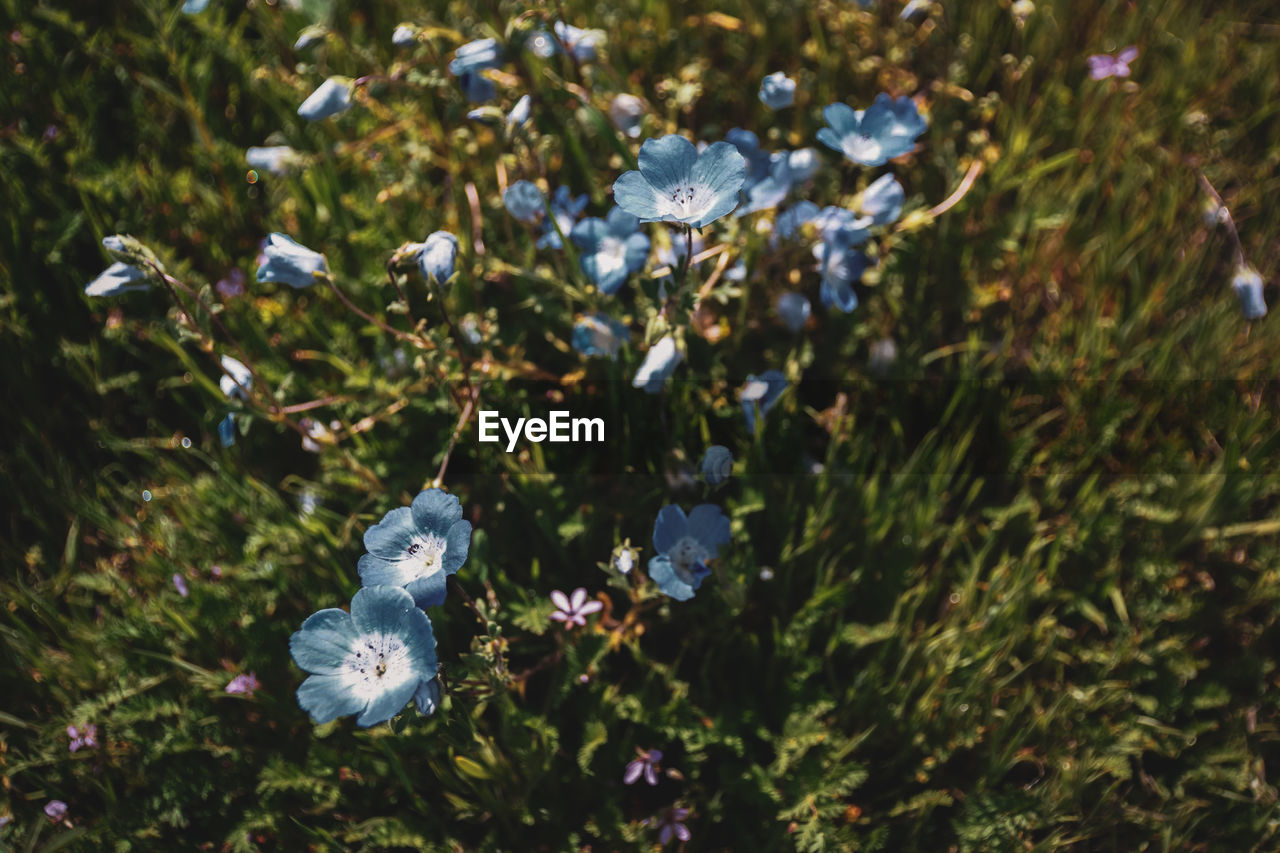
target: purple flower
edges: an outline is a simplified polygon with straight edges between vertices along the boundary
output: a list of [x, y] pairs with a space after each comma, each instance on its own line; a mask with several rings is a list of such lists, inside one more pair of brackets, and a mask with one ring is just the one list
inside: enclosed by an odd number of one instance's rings
[[588, 601], [586, 589], [579, 587], [572, 594], [572, 600], [560, 590], [554, 590], [550, 596], [552, 601], [559, 609], [551, 614], [550, 619], [564, 622], [569, 625], [586, 626], [585, 616], [603, 609], [603, 605], [600, 601], [594, 600]]
[[1099, 80], [1109, 77], [1128, 77], [1131, 73], [1129, 65], [1137, 57], [1139, 52], [1137, 46], [1129, 46], [1120, 51], [1115, 57], [1104, 53], [1088, 57], [1089, 72], [1092, 79]]
[[227, 275], [216, 283], [215, 288], [218, 293], [224, 300], [234, 298], [244, 294], [246, 277], [243, 271], [238, 268], [233, 268]]
[[172, 583], [179, 594], [184, 598], [188, 597], [189, 591], [188, 586], [180, 573], [174, 573], [172, 577]]
[[95, 748], [99, 745], [96, 739], [97, 730], [95, 724], [88, 724], [82, 729], [78, 729], [74, 726], [67, 726], [66, 732], [70, 740], [69, 751], [73, 753], [82, 747]]
[[660, 818], [658, 824], [660, 829], [659, 836], [659, 842], [665, 846], [674, 836], [681, 841], [690, 841], [691, 833], [683, 823], [689, 813], [689, 809], [676, 807], [673, 806], [665, 811]]
[[645, 779], [652, 787], [658, 785], [657, 766], [663, 756], [662, 751], [654, 749], [646, 751], [637, 748], [638, 758], [632, 761], [627, 765], [624, 777], [624, 783], [630, 785], [636, 782], [643, 772]]
[[256, 677], [256, 673], [250, 672], [251, 673], [237, 675], [226, 685], [225, 692], [229, 694], [238, 694], [252, 697], [255, 690], [259, 688], [260, 684]]
[[54, 799], [45, 805], [44, 811], [48, 817], [55, 821], [61, 820], [65, 817], [68, 808], [66, 803], [62, 801]]

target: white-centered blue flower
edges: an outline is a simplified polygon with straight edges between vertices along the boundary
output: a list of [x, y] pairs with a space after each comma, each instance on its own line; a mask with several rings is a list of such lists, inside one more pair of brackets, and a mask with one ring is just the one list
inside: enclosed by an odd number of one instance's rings
[[350, 80], [343, 77], [329, 77], [298, 107], [297, 114], [310, 121], [318, 121], [338, 114], [346, 110], [352, 105]]
[[719, 445], [713, 445], [706, 450], [700, 466], [704, 477], [708, 484], [715, 486], [724, 482], [730, 478], [734, 461], [731, 453], [726, 447]]
[[776, 245], [781, 240], [791, 240], [799, 236], [801, 227], [817, 218], [820, 213], [820, 208], [814, 203], [808, 200], [800, 200], [779, 215], [775, 223], [771, 237], [771, 245]]
[[1263, 293], [1263, 282], [1261, 276], [1252, 266], [1242, 265], [1237, 268], [1231, 283], [1240, 302], [1241, 309], [1246, 319], [1251, 320], [1256, 320], [1266, 315], [1267, 309]]
[[300, 157], [297, 151], [289, 146], [281, 146], [249, 147], [246, 152], [246, 161], [250, 168], [278, 175], [286, 174], [300, 162]]
[[629, 331], [625, 325], [603, 313], [598, 312], [580, 317], [575, 323], [572, 335], [572, 346], [578, 352], [587, 357], [606, 356], [615, 359], [619, 349], [629, 338]]
[[771, 109], [779, 110], [793, 105], [796, 88], [796, 82], [780, 70], [764, 77], [758, 95], [761, 102]]
[[440, 285], [445, 284], [454, 273], [458, 248], [458, 239], [448, 231], [436, 231], [428, 236], [418, 256], [419, 267], [423, 277], [429, 281], [433, 279]]
[[586, 193], [573, 197], [568, 187], [562, 185], [553, 193], [550, 205], [550, 217], [544, 221], [542, 234], [536, 244], [538, 248], [563, 249], [562, 236], [570, 237], [578, 217], [588, 204], [590, 198]]
[[504, 206], [513, 217], [520, 221], [532, 224], [537, 222], [545, 213], [546, 207], [545, 198], [541, 190], [533, 182], [526, 180], [521, 180], [507, 188], [503, 195]]
[[837, 230], [828, 234], [821, 242], [814, 246], [813, 253], [818, 262], [821, 275], [820, 299], [825, 307], [834, 307], [845, 313], [853, 311], [858, 306], [858, 299], [852, 284], [861, 280], [862, 274], [870, 264], [868, 257], [848, 237], [849, 232]]
[[867, 187], [864, 192], [860, 209], [865, 215], [870, 216], [874, 225], [884, 225], [894, 222], [900, 216], [905, 197], [903, 187], [898, 183], [893, 175], [889, 173], [882, 176]]
[[666, 595], [681, 601], [692, 598], [704, 579], [710, 572], [706, 563], [718, 556], [719, 547], [731, 540], [730, 522], [717, 505], [703, 504], [695, 507], [687, 517], [679, 506], [669, 505], [663, 507], [655, 520], [653, 538], [656, 554], [648, 563], [649, 575]]
[[417, 494], [410, 507], [399, 507], [388, 512], [381, 521], [366, 530], [363, 539], [367, 552], [358, 562], [358, 571], [365, 586], [390, 585], [406, 588], [420, 608], [443, 604], [446, 597], [446, 578], [459, 570], [467, 558], [472, 528], [470, 522], [462, 519], [463, 511], [458, 498], [439, 489], [429, 489]]
[[625, 282], [628, 275], [638, 271], [644, 267], [650, 248], [650, 239], [639, 231], [639, 219], [615, 205], [604, 219], [589, 217], [574, 225], [570, 237], [580, 250], [580, 267], [605, 295], [617, 292]]
[[229, 398], [247, 400], [249, 392], [252, 386], [252, 373], [247, 366], [237, 359], [224, 354], [219, 361], [224, 372], [219, 381], [219, 386], [224, 395]]
[[327, 262], [324, 255], [301, 245], [285, 234], [274, 232], [269, 237], [263, 251], [264, 258], [256, 273], [257, 281], [283, 283], [295, 288], [302, 288], [314, 284], [318, 278], [328, 276]]
[[775, 305], [777, 313], [784, 324], [793, 332], [800, 332], [807, 322], [811, 312], [811, 304], [805, 296], [797, 292], [788, 291], [781, 294], [778, 298]]
[[130, 291], [148, 289], [147, 273], [138, 268], [117, 260], [84, 287], [85, 295], [96, 297], [104, 297], [113, 296]]
[[638, 138], [642, 131], [642, 122], [645, 109], [644, 101], [633, 95], [625, 93], [615, 96], [610, 105], [609, 112], [610, 119], [616, 128], [629, 138]]
[[767, 370], [759, 376], [749, 375], [741, 394], [744, 417], [749, 432], [754, 435], [758, 425], [777, 402], [780, 396], [788, 385], [785, 377], [779, 370]]
[[633, 387], [642, 388], [646, 393], [653, 394], [660, 393], [670, 377], [683, 358], [673, 336], [668, 335], [660, 340], [649, 349], [633, 380]]
[[926, 128], [926, 123], [912, 100], [904, 96], [896, 99], [883, 92], [876, 97], [872, 105], [864, 111], [856, 111], [844, 103], [834, 103], [825, 108], [823, 114], [828, 126], [818, 130], [817, 138], [829, 147], [844, 154], [851, 162], [867, 166], [878, 166], [911, 150], [917, 138]]
[[746, 178], [747, 162], [729, 142], [714, 142], [700, 155], [692, 143], [677, 134], [646, 140], [641, 147], [638, 160], [639, 170], [626, 172], [613, 185], [616, 204], [643, 222], [656, 221], [679, 222], [698, 229], [731, 212], [738, 204], [738, 195]]
[[541, 58], [546, 59], [560, 52], [562, 45], [577, 62], [593, 62], [598, 56], [598, 47], [606, 41], [606, 34], [600, 29], [583, 29], [567, 24], [561, 20], [554, 23], [555, 38], [543, 29], [531, 35], [526, 44], [529, 50]]
[[[297, 691], [298, 703], [318, 725], [346, 715], [357, 715], [356, 724], [365, 728], [391, 719], [438, 675], [436, 644], [430, 620], [403, 588], [383, 585], [361, 588], [352, 599], [350, 613], [333, 607], [312, 614], [290, 638], [290, 653], [299, 667], [310, 674]], [[440, 694], [424, 690], [433, 711]]]

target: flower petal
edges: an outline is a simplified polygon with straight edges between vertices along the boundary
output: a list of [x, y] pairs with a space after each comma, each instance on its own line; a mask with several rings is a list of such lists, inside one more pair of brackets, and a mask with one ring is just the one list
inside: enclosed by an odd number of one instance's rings
[[678, 505], [667, 505], [660, 510], [655, 520], [653, 536], [653, 543], [657, 552], [665, 553], [674, 547], [679, 540], [686, 535], [687, 527], [687, 518], [684, 512]]
[[393, 560], [401, 557], [412, 541], [415, 532], [412, 513], [409, 507], [397, 507], [389, 512], [376, 524], [366, 530], [363, 537], [365, 548], [371, 553], [384, 559]]
[[472, 527], [471, 522], [464, 520], [460, 520], [453, 523], [448, 529], [446, 537], [446, 549], [443, 560], [443, 566], [446, 574], [455, 574], [465, 562], [468, 556]]
[[459, 499], [454, 495], [435, 488], [421, 491], [414, 499], [411, 505], [412, 520], [419, 529], [442, 537], [455, 522], [462, 518], [463, 512]]
[[572, 611], [579, 611], [587, 599], [587, 592], [585, 588], [579, 587], [572, 594], [570, 600]]
[[564, 592], [557, 590], [553, 590], [550, 597], [555, 606], [566, 613], [572, 611], [572, 607], [569, 599]]
[[669, 559], [663, 554], [650, 559], [648, 566], [650, 576], [659, 587], [662, 592], [671, 597], [681, 601], [689, 600], [694, 596], [695, 590], [678, 577]]
[[314, 723], [323, 724], [339, 717], [357, 713], [365, 707], [365, 702], [354, 693], [343, 686], [343, 680], [337, 676], [311, 675], [299, 687], [296, 694], [299, 705], [309, 713]]
[[688, 140], [677, 134], [671, 134], [655, 139], [648, 139], [642, 144], [638, 159], [639, 172], [659, 194], [666, 195], [687, 184], [699, 157], [696, 147]]
[[411, 595], [417, 608], [435, 607], [443, 604], [447, 596], [447, 574], [440, 572], [435, 572], [430, 575], [414, 579], [405, 586], [406, 591]]
[[388, 720], [401, 711], [414, 695], [421, 682], [414, 680], [407, 680], [392, 686], [371, 700], [365, 709], [356, 720], [357, 725], [366, 728]]
[[405, 611], [415, 607], [412, 596], [401, 587], [384, 585], [364, 587], [355, 593], [351, 603], [351, 616], [357, 634], [382, 633], [394, 631]]
[[717, 505], [709, 504], [702, 504], [693, 508], [688, 518], [688, 534], [696, 539], [714, 555], [718, 553], [719, 546], [727, 543], [731, 540], [730, 522]]

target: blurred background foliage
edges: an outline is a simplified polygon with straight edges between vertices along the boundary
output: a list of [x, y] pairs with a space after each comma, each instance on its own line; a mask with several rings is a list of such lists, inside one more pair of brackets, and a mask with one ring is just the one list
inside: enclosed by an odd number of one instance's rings
[[[213, 2], [198, 16], [152, 0], [108, 4], [1, 0], [5, 85], [0, 88], [0, 359], [4, 373], [0, 696], [0, 844], [18, 849], [615, 850], [656, 845], [656, 815], [673, 803], [690, 809], [688, 850], [1276, 850], [1280, 837], [1276, 790], [1279, 501], [1276, 324], [1243, 321], [1231, 290], [1232, 243], [1202, 217], [1201, 172], [1227, 200], [1249, 259], [1272, 282], [1280, 265], [1280, 25], [1269, 2], [934, 2], [908, 21], [888, 2], [585, 3]], [[687, 336], [689, 357], [662, 396], [630, 388], [654, 302], [651, 282], [607, 299], [590, 292], [568, 253], [546, 251], [502, 208], [500, 189], [522, 177], [590, 194], [594, 216], [637, 148], [605, 118], [614, 93], [646, 99], [645, 137], [678, 131], [710, 141], [745, 126], [769, 149], [810, 145], [827, 102], [866, 106], [879, 91], [916, 95], [931, 122], [915, 153], [891, 165], [908, 192], [906, 226], [880, 242], [885, 255], [851, 315], [818, 311], [800, 336], [786, 331], [771, 308], [782, 289], [817, 290], [808, 249], [771, 250], [754, 217], [718, 222], [708, 236], [749, 267], [740, 284], [699, 266], [694, 282], [720, 279]], [[350, 601], [363, 529], [432, 481], [446, 462], [445, 484], [477, 528], [461, 581], [477, 609], [453, 597], [432, 615], [449, 692], [440, 712], [362, 731], [346, 720], [315, 729], [297, 705], [287, 638], [310, 612]], [[324, 253], [349, 299], [402, 330], [384, 265], [395, 247], [443, 227], [461, 236], [460, 275], [446, 297], [449, 314], [478, 339], [456, 343], [418, 280], [406, 285], [429, 346], [416, 351], [347, 311], [332, 292], [251, 283], [260, 240], [277, 229]], [[220, 395], [217, 352], [230, 351], [205, 315], [188, 325], [162, 288], [94, 302], [82, 287], [108, 263], [100, 239], [133, 233], [217, 307], [276, 396], [338, 426], [338, 444], [305, 453], [295, 432]], [[501, 108], [532, 92], [533, 126], [513, 140], [475, 123], [445, 64], [460, 43], [558, 18], [609, 33], [595, 63], [519, 54], [496, 75]], [[721, 503], [735, 533], [715, 574], [691, 602], [675, 603], [604, 567], [624, 537], [645, 548], [659, 507]], [[602, 448], [532, 445], [513, 455], [476, 442], [473, 420], [451, 445], [467, 373], [487, 407], [522, 416], [555, 406], [605, 416], [611, 438]], [[584, 361], [567, 346], [575, 313], [598, 308], [631, 320], [632, 342], [615, 361]], [[781, 368], [793, 383], [758, 437], [746, 433], [735, 394], [747, 374]], [[330, 74], [374, 76], [348, 113], [313, 125], [295, 107]], [[576, 634], [550, 627], [548, 592], [579, 586], [608, 598], [605, 614]], [[847, 204], [873, 175], [827, 153], [812, 199]], [[712, 442], [734, 451], [737, 477], [712, 496], [689, 475]], [[309, 161], [290, 176], [248, 173], [246, 147], [291, 144]], [[771, 114], [755, 98], [759, 79], [779, 69], [799, 80], [796, 107]], [[1137, 44], [1131, 80], [1089, 80], [1085, 58]], [[659, 786], [621, 784], [636, 746], [665, 752]], [[101, 746], [69, 753], [65, 726], [96, 723]], [[983, 172], [952, 210], [925, 217], [978, 162]], [[430, 29], [416, 48], [394, 49], [389, 36], [402, 20]], [[320, 46], [294, 51], [297, 31], [320, 20], [332, 30]], [[229, 678], [253, 670], [262, 685], [253, 697], [226, 694]], [[243, 434], [224, 450], [215, 425], [234, 408]], [[237, 269], [251, 281], [239, 297], [212, 288]], [[897, 360], [871, 360], [872, 346], [888, 338]], [[61, 823], [41, 811], [51, 798], [69, 804]]]

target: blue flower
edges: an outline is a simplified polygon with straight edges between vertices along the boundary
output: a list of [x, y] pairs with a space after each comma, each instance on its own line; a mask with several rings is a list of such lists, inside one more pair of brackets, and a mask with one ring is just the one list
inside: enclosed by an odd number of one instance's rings
[[388, 585], [405, 587], [420, 608], [443, 604], [446, 597], [446, 577], [456, 573], [467, 558], [472, 527], [470, 523], [462, 519], [463, 512], [458, 498], [439, 489], [428, 489], [416, 495], [410, 507], [399, 507], [388, 512], [380, 522], [367, 529], [362, 540], [368, 552], [359, 559], [358, 568], [364, 586]]
[[829, 308], [833, 306], [848, 314], [858, 306], [858, 300], [852, 284], [860, 279], [870, 262], [866, 255], [856, 248], [857, 243], [851, 240], [849, 231], [836, 230], [825, 234], [823, 239], [813, 250], [822, 277], [820, 296], [822, 303]]
[[903, 189], [891, 173], [882, 176], [867, 187], [863, 194], [861, 209], [864, 214], [870, 216], [874, 225], [883, 225], [891, 223], [900, 216], [905, 197]]
[[540, 189], [534, 184], [527, 180], [520, 180], [506, 190], [503, 195], [504, 206], [513, 217], [520, 221], [532, 224], [538, 221], [545, 212], [545, 199]]
[[414, 695], [414, 700], [421, 714], [428, 717], [437, 710], [442, 698], [442, 692], [439, 678], [436, 677], [422, 683], [418, 690]]
[[496, 94], [496, 88], [493, 82], [478, 72], [468, 72], [459, 76], [459, 84], [465, 96], [471, 103], [483, 103], [493, 99]]
[[860, 245], [870, 238], [870, 227], [873, 221], [870, 217], [860, 217], [848, 209], [835, 206], [827, 206], [819, 211], [811, 220], [824, 240], [838, 240], [851, 245]]
[[315, 283], [318, 277], [328, 277], [328, 269], [324, 255], [304, 247], [285, 234], [275, 232], [270, 234], [263, 252], [265, 258], [257, 269], [256, 276], [258, 282], [280, 282], [295, 288], [303, 288]]
[[775, 207], [782, 203], [795, 185], [812, 177], [819, 165], [816, 150], [809, 148], [788, 152], [777, 152], [770, 156], [769, 175], [747, 188], [747, 201], [734, 215], [739, 216]]
[[746, 161], [747, 167], [742, 190], [749, 192], [752, 187], [769, 176], [772, 168], [772, 159], [770, 154], [760, 148], [758, 136], [752, 131], [734, 127], [725, 134], [725, 140], [731, 144]]
[[625, 325], [603, 313], [595, 313], [580, 317], [575, 323], [572, 336], [572, 345], [575, 350], [588, 357], [605, 356], [616, 358], [617, 350], [629, 339], [629, 331]]
[[630, 138], [638, 138], [641, 133], [642, 120], [645, 108], [643, 100], [633, 95], [624, 93], [615, 96], [610, 105], [609, 112], [610, 119], [618, 130]]
[[732, 211], [738, 205], [738, 195], [746, 178], [747, 162], [729, 142], [715, 142], [700, 155], [692, 143], [676, 134], [644, 141], [639, 154], [639, 170], [624, 173], [613, 185], [615, 200], [619, 206], [644, 222], [655, 221], [679, 222], [695, 228], [701, 228]]
[[1259, 273], [1252, 266], [1243, 265], [1238, 267], [1232, 280], [1232, 285], [1239, 299], [1242, 312], [1247, 320], [1256, 320], [1266, 315], [1267, 309], [1263, 294], [1263, 282]]
[[209, 0], [185, 0], [181, 10], [184, 14], [196, 14], [204, 12], [208, 6]]
[[503, 62], [499, 45], [495, 38], [487, 38], [470, 42], [458, 48], [455, 54], [455, 58], [450, 62], [448, 68], [451, 73], [458, 77], [501, 66]]
[[794, 292], [785, 292], [778, 297], [776, 304], [776, 310], [783, 323], [793, 332], [799, 332], [805, 325], [811, 313], [811, 305], [808, 299], [800, 293]]
[[252, 373], [246, 365], [231, 356], [223, 355], [219, 361], [224, 372], [219, 381], [219, 386], [224, 395], [230, 398], [248, 399], [248, 393], [252, 385]]
[[345, 111], [351, 106], [351, 87], [347, 78], [329, 77], [298, 107], [297, 114], [310, 121], [318, 121]]
[[606, 220], [595, 217], [586, 218], [574, 226], [570, 236], [574, 243], [581, 249], [580, 264], [583, 271], [605, 294], [613, 294], [623, 285], [628, 275], [643, 268], [650, 248], [650, 239], [639, 231], [639, 222], [636, 217], [616, 206], [609, 213]]
[[741, 396], [745, 421], [749, 432], [754, 435], [757, 428], [757, 419], [762, 421], [775, 404], [788, 385], [786, 378], [779, 370], [768, 370], [759, 376], [749, 375]]
[[799, 235], [801, 227], [817, 218], [820, 213], [820, 208], [813, 202], [806, 200], [801, 200], [779, 215], [776, 221], [770, 243], [776, 244], [777, 240], [789, 240]]
[[436, 643], [430, 621], [405, 590], [394, 586], [373, 586], [357, 590], [348, 613], [335, 607], [312, 614], [290, 638], [290, 652], [298, 667], [311, 674], [296, 691], [299, 704], [318, 725], [343, 716], [357, 714], [356, 724], [364, 728], [390, 720], [438, 673]]
[[713, 445], [707, 449], [701, 463], [701, 469], [707, 483], [714, 486], [724, 482], [731, 476], [734, 461], [731, 453], [726, 447], [719, 445]]
[[597, 47], [605, 41], [605, 32], [596, 29], [588, 30], [578, 28], [558, 20], [554, 25], [556, 39], [544, 30], [540, 30], [532, 35], [527, 43], [529, 50], [541, 58], [546, 59], [559, 52], [562, 44], [577, 62], [589, 62], [597, 59]]
[[667, 381], [681, 361], [683, 357], [673, 336], [668, 335], [651, 347], [633, 380], [633, 387], [644, 389], [646, 393], [656, 394], [662, 391]]
[[293, 51], [301, 51], [321, 42], [326, 38], [329, 32], [328, 28], [322, 24], [314, 24], [306, 27], [301, 30], [293, 46]]
[[85, 286], [84, 291], [86, 295], [94, 297], [114, 296], [129, 291], [147, 289], [148, 284], [144, 283], [148, 274], [134, 266], [118, 261], [112, 264], [92, 281]]
[[544, 222], [542, 235], [537, 242], [537, 248], [563, 249], [561, 235], [570, 236], [577, 218], [585, 208], [589, 200], [588, 195], [583, 194], [573, 198], [567, 186], [560, 186], [553, 195], [550, 205], [551, 217]]
[[506, 128], [508, 133], [515, 129], [524, 125], [530, 120], [532, 103], [531, 96], [525, 93], [516, 103], [506, 118]]
[[218, 428], [218, 432], [221, 444], [225, 448], [229, 448], [235, 444], [236, 437], [235, 420], [234, 413], [228, 413], [219, 423]]
[[448, 231], [436, 231], [428, 236], [418, 257], [419, 268], [424, 278], [429, 281], [433, 279], [442, 286], [454, 273], [459, 240]]
[[419, 31], [415, 25], [408, 23], [401, 23], [394, 29], [391, 40], [394, 47], [405, 48], [414, 46], [417, 42]]
[[277, 175], [284, 175], [299, 161], [299, 154], [289, 146], [268, 146], [266, 147], [251, 147], [247, 149], [246, 156], [247, 163], [251, 168]]
[[717, 505], [703, 504], [695, 507], [687, 517], [679, 506], [669, 505], [663, 507], [655, 520], [653, 542], [657, 554], [648, 563], [650, 576], [665, 594], [682, 601], [692, 598], [706, 576], [711, 573], [705, 564], [718, 556], [719, 547], [731, 540], [730, 522]]
[[778, 110], [791, 106], [794, 102], [796, 82], [787, 76], [784, 72], [778, 71], [764, 77], [758, 95], [761, 102], [771, 109]]
[[817, 138], [829, 147], [844, 154], [846, 158], [855, 163], [867, 166], [878, 166], [911, 150], [917, 137], [925, 130], [926, 124], [912, 100], [906, 96], [895, 99], [883, 93], [876, 97], [871, 107], [864, 111], [856, 111], [841, 102], [828, 105], [824, 110], [824, 118], [829, 126], [818, 130]]

